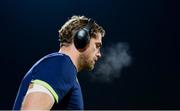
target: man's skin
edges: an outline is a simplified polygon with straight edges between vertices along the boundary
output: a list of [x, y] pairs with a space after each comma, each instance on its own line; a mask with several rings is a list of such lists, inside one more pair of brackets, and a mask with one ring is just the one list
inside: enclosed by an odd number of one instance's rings
[[[58, 51], [61, 53], [63, 53], [69, 56], [71, 59], [73, 63], [78, 71], [78, 72], [83, 69], [87, 69], [92, 70], [94, 67], [95, 63], [101, 56], [100, 49], [102, 45], [102, 37], [100, 33], [97, 33], [95, 38], [91, 38], [90, 42], [86, 48], [85, 48], [83, 52], [77, 50], [74, 45], [73, 43], [68, 46], [64, 46]], [[32, 109], [41, 110], [50, 110], [52, 107], [54, 103], [54, 102], [50, 96], [50, 95], [47, 94], [42, 92], [33, 92], [26, 95], [26, 99], [25, 97], [22, 104], [21, 110], [34, 110]], [[33, 87], [32, 83], [31, 85], [30, 83], [29, 89]]]

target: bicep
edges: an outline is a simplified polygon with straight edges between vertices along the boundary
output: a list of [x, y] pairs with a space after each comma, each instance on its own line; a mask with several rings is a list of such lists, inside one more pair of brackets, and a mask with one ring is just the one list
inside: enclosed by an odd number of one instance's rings
[[30, 88], [29, 88], [25, 97], [23, 101], [21, 109], [24, 110], [33, 110], [31, 109], [40, 110], [50, 110], [52, 107], [54, 103], [54, 99], [53, 99], [52, 95], [49, 95], [51, 94], [47, 92], [48, 90], [41, 88], [40, 87], [37, 91], [36, 89], [39, 87], [37, 85], [36, 87]]

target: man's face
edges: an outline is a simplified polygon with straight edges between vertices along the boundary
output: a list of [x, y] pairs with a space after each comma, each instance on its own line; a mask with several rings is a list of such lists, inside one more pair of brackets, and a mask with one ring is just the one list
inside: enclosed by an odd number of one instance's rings
[[100, 49], [102, 45], [102, 37], [100, 33], [97, 33], [95, 38], [91, 38], [90, 42], [86, 50], [80, 54], [79, 63], [80, 61], [80, 66], [82, 69], [86, 69], [90, 70], [94, 69], [94, 66], [96, 62], [101, 56]]

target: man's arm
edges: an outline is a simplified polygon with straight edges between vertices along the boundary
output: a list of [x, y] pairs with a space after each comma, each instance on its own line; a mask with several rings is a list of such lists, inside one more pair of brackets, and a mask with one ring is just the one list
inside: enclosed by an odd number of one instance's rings
[[50, 110], [52, 107], [54, 103], [54, 99], [50, 92], [45, 87], [38, 85], [30, 84], [29, 88], [25, 97], [22, 104], [21, 109], [22, 110], [33, 110], [31, 109], [38, 110]]

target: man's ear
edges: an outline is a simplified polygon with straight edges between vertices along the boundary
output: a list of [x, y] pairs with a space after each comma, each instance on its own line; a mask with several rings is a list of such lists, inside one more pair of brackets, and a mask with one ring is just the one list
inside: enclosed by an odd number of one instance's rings
[[78, 51], [82, 53], [83, 52], [87, 50], [90, 45], [90, 43], [89, 43], [86, 45], [87, 46], [81, 49], [77, 49]]

